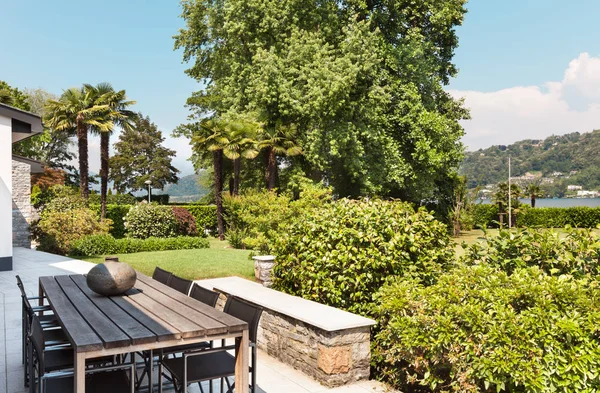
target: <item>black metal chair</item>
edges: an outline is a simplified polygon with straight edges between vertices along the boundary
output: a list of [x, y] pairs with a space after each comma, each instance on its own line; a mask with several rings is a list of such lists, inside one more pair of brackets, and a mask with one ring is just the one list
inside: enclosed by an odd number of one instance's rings
[[[29, 370], [31, 378], [29, 393], [72, 393], [74, 388], [73, 371], [73, 348], [45, 348], [45, 335], [38, 317], [34, 314], [31, 324], [29, 354], [31, 360]], [[134, 393], [133, 373], [135, 369], [133, 363], [104, 366], [112, 361], [114, 357], [103, 357], [105, 358], [93, 359], [89, 364], [95, 366], [86, 370], [86, 392]], [[124, 370], [130, 369], [130, 378]]]
[[193, 283], [193, 281], [181, 278], [175, 275], [172, 275], [168, 284], [167, 285], [176, 290], [186, 295], [187, 296]]
[[[230, 383], [228, 377], [235, 376], [235, 356], [226, 351], [234, 347], [221, 346], [223, 347], [184, 353], [182, 357], [170, 358], [164, 356], [159, 364], [159, 377], [162, 381], [163, 367], [168, 371], [173, 382], [176, 392], [181, 393], [185, 391], [188, 384], [197, 382], [202, 390], [201, 382], [219, 379], [226, 382], [228, 388], [227, 392], [232, 393], [236, 383]], [[233, 296], [229, 296], [223, 311], [248, 323], [251, 352], [251, 362], [249, 370], [251, 374], [251, 392], [255, 393], [256, 379], [256, 340], [259, 321], [263, 310], [259, 307]], [[162, 393], [162, 382], [159, 387], [159, 393]]]
[[172, 273], [160, 268], [157, 266], [154, 271], [153, 274], [152, 278], [168, 286], [172, 276]]
[[205, 288], [197, 284], [193, 284], [192, 288], [190, 292], [189, 296], [195, 299], [212, 307], [215, 307], [219, 297], [219, 293]]

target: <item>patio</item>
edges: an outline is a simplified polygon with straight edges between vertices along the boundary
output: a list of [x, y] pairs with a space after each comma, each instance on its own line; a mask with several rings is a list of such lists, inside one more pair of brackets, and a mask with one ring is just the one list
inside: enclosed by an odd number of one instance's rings
[[[23, 386], [23, 367], [21, 363], [21, 320], [20, 293], [16, 285], [15, 275], [20, 275], [28, 292], [33, 296], [37, 296], [39, 276], [70, 274], [68, 273], [86, 273], [94, 264], [64, 257], [22, 248], [14, 248], [13, 263], [13, 271], [0, 272], [0, 312], [3, 316], [0, 320], [0, 350], [4, 355], [0, 357], [0, 393], [26, 393], [27, 391]], [[257, 393], [347, 393], [388, 392], [382, 385], [374, 381], [367, 381], [331, 389], [327, 388], [300, 372], [259, 351], [258, 358], [258, 371], [257, 375], [258, 385]], [[199, 392], [197, 385], [191, 385], [189, 392]]]

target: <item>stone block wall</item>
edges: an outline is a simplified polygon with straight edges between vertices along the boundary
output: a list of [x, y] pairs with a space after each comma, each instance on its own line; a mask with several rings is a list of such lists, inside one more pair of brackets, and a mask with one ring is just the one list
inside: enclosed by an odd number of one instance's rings
[[32, 216], [31, 197], [31, 184], [30, 165], [12, 160], [12, 209], [13, 246], [31, 248], [30, 225]]
[[[257, 346], [273, 357], [308, 375], [327, 387], [333, 387], [345, 385], [361, 380], [368, 380], [370, 373], [370, 326], [329, 332], [269, 309], [265, 309], [262, 314], [257, 335]], [[217, 303], [217, 308], [222, 310], [226, 301], [226, 296], [222, 293]]]

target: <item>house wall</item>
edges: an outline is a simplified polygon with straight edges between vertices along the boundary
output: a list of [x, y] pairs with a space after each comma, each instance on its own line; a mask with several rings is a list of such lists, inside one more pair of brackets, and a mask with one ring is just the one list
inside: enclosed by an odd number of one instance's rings
[[31, 248], [30, 229], [29, 225], [31, 221], [32, 212], [31, 201], [31, 169], [30, 165], [18, 161], [12, 160], [12, 204], [13, 234], [12, 243], [14, 247], [20, 247]]
[[0, 115], [0, 271], [12, 270], [12, 151], [12, 132], [11, 119]]

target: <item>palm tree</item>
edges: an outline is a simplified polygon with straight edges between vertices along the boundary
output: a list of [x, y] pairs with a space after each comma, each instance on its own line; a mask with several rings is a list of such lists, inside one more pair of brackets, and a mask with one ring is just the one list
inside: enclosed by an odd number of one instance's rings
[[225, 131], [219, 139], [219, 143], [223, 146], [223, 152], [225, 156], [233, 161], [233, 169], [234, 175], [233, 182], [232, 195], [239, 195], [239, 189], [241, 173], [241, 157], [249, 159], [253, 159], [258, 155], [259, 151], [257, 146], [256, 137], [262, 126], [256, 121], [246, 118], [240, 117], [226, 121], [225, 127]]
[[270, 191], [274, 189], [276, 185], [278, 165], [277, 164], [277, 155], [294, 156], [302, 154], [302, 148], [295, 143], [296, 128], [295, 125], [285, 125], [277, 124], [277, 125], [265, 128], [259, 135], [258, 147], [265, 150], [264, 156], [266, 169], [265, 174], [265, 181], [267, 189]]
[[223, 185], [223, 171], [222, 167], [223, 159], [223, 153], [225, 136], [227, 132], [226, 127], [226, 122], [220, 119], [205, 119], [196, 124], [192, 141], [193, 150], [198, 154], [202, 156], [207, 151], [212, 152], [212, 156], [214, 171], [214, 177], [215, 199], [217, 219], [217, 228], [220, 241], [224, 239], [224, 230], [223, 207], [222, 195]]
[[106, 116], [109, 106], [105, 104], [99, 105], [96, 101], [96, 93], [89, 85], [85, 85], [81, 88], [72, 88], [65, 90], [58, 100], [49, 100], [46, 105], [46, 123], [49, 127], [59, 131], [75, 131], [78, 143], [78, 151], [80, 186], [80, 192], [83, 198], [87, 200], [89, 193], [89, 173], [88, 150], [88, 132], [91, 127], [100, 132], [107, 132], [115, 127], [112, 120]]
[[525, 188], [525, 193], [530, 196], [531, 202], [531, 207], [535, 209], [536, 199], [536, 198], [540, 195], [542, 191], [539, 185], [537, 184], [530, 184]]
[[[127, 109], [128, 106], [134, 105], [136, 101], [127, 101], [125, 90], [115, 91], [109, 83], [101, 83], [96, 86], [86, 85], [84, 86], [94, 92], [95, 100], [98, 105], [105, 105], [109, 107], [106, 116], [113, 124], [119, 126], [124, 129], [131, 130], [134, 126], [134, 121], [137, 115], [136, 113]], [[105, 219], [106, 213], [109, 166], [109, 156], [110, 136], [115, 128], [107, 129], [97, 129], [92, 126], [92, 131], [100, 135], [100, 152], [101, 166], [100, 170], [101, 192], [101, 218]]]

